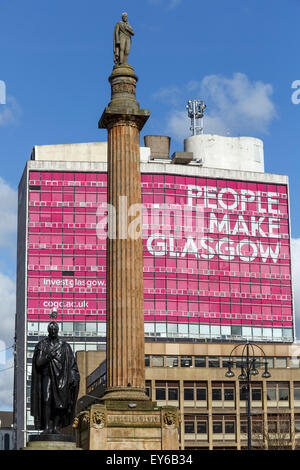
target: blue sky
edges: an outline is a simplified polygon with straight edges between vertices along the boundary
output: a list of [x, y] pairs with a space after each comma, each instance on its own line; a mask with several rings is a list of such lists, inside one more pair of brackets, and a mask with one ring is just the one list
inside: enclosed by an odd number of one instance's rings
[[[172, 151], [183, 149], [183, 138], [189, 135], [185, 105], [189, 98], [204, 98], [207, 106], [206, 132], [225, 133], [232, 136], [245, 135], [262, 138], [264, 142], [266, 172], [289, 174], [292, 230], [295, 261], [295, 280], [300, 280], [300, 220], [298, 216], [300, 159], [298, 150], [300, 134], [300, 104], [292, 104], [292, 82], [300, 80], [299, 59], [299, 32], [300, 0], [273, 0], [218, 0], [207, 2], [196, 0], [134, 0], [106, 2], [93, 0], [0, 0], [0, 55], [1, 59], [0, 78], [6, 84], [6, 104], [0, 104], [0, 279], [0, 293], [4, 306], [1, 311], [3, 340], [10, 347], [13, 335], [12, 320], [15, 309], [14, 302], [16, 210], [16, 189], [26, 162], [34, 145], [95, 141], [106, 141], [106, 130], [97, 130], [97, 122], [109, 99], [109, 84], [107, 80], [113, 65], [112, 47], [114, 26], [125, 9], [129, 15], [129, 21], [135, 32], [129, 60], [139, 77], [137, 96], [140, 106], [151, 110], [151, 116], [143, 131], [141, 142], [144, 134], [164, 134], [172, 136]], [[0, 375], [0, 408], [8, 406], [4, 398], [6, 374]], [[295, 289], [296, 304], [300, 306], [300, 292]]]

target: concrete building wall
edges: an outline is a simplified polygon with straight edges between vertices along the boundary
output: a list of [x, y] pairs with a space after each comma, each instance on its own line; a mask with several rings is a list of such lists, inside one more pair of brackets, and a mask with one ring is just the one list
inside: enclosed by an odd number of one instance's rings
[[[146, 341], [145, 346], [145, 385], [152, 400], [157, 402], [157, 406], [176, 406], [180, 409], [181, 422], [179, 430], [181, 449], [229, 449], [241, 450], [247, 448], [247, 434], [244, 430], [247, 425], [247, 404], [240, 394], [240, 387], [244, 384], [238, 377], [241, 371], [236, 361], [241, 360], [243, 344], [233, 353], [233, 367], [234, 377], [229, 378], [225, 376], [227, 369], [226, 363], [233, 349], [239, 343], [208, 343], [204, 344], [194, 343], [160, 343]], [[264, 355], [258, 348], [253, 349], [255, 356], [261, 359], [257, 375], [251, 377], [251, 390], [252, 442], [253, 448], [261, 449], [273, 446], [281, 448], [299, 448], [300, 442], [300, 370], [299, 345], [280, 345], [262, 344]], [[95, 387], [90, 386], [90, 394], [97, 397], [103, 394], [105, 387], [94, 371], [88, 379], [93, 375]], [[264, 357], [268, 358], [271, 377], [267, 379], [263, 378], [264, 366]], [[198, 422], [205, 423], [207, 432], [197, 432]], [[285, 434], [279, 430], [283, 422], [288, 423], [289, 429]], [[92, 397], [81, 404], [80, 411], [94, 401]], [[197, 390], [205, 390], [205, 399], [199, 399]], [[214, 432], [216, 422], [223, 427], [222, 432]], [[200, 366], [197, 362], [201, 358], [206, 362]], [[228, 432], [227, 425], [233, 428], [233, 432]], [[220, 399], [216, 400], [216, 392], [220, 394]], [[274, 432], [274, 423], [279, 431]], [[275, 390], [275, 401], [271, 398]], [[218, 360], [218, 367], [214, 364]], [[174, 393], [178, 395], [175, 400]]]
[[204, 168], [213, 168], [233, 170], [260, 172], [264, 172], [264, 156], [263, 143], [260, 139], [249, 137], [226, 137], [217, 135], [205, 134], [188, 137], [184, 142], [184, 151], [194, 153], [194, 160], [200, 160]]
[[[35, 146], [32, 151], [31, 156], [31, 160], [37, 161], [66, 162], [107, 162], [107, 142], [92, 142], [88, 143], [63, 144]], [[150, 157], [150, 148], [146, 147], [141, 147], [140, 151], [141, 161], [148, 161]]]

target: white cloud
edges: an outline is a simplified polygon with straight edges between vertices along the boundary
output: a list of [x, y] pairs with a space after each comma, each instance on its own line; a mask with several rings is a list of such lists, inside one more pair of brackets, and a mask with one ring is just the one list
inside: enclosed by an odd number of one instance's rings
[[[199, 85], [199, 90], [204, 100], [208, 103], [210, 107], [207, 114], [210, 119], [207, 123], [207, 127], [213, 130], [215, 125], [219, 132], [221, 124], [223, 127], [223, 134], [226, 135], [228, 129], [231, 135], [238, 133], [251, 132], [267, 133], [270, 122], [276, 115], [275, 106], [271, 99], [273, 91], [271, 84], [264, 83], [260, 81], [251, 82], [245, 74], [239, 73], [235, 73], [232, 78], [215, 75], [206, 76]], [[208, 129], [208, 133], [212, 132]]]
[[181, 91], [179, 87], [175, 86], [171, 86], [167, 88], [162, 88], [153, 94], [153, 98], [157, 100], [174, 106], [178, 106], [180, 101]]
[[276, 110], [272, 99], [273, 89], [271, 84], [260, 81], [250, 81], [244, 73], [235, 73], [231, 79], [220, 75], [208, 75], [201, 81], [189, 82], [186, 86], [179, 88], [175, 86], [159, 90], [154, 96], [160, 97], [174, 108], [168, 115], [167, 131], [172, 132], [175, 139], [180, 141], [184, 138], [189, 136], [189, 120], [187, 114], [183, 109], [179, 110], [177, 103], [183, 103], [193, 98], [203, 99], [207, 106], [204, 121], [204, 132], [208, 134], [231, 135], [251, 135], [268, 133], [269, 126], [276, 115]]
[[15, 281], [8, 276], [0, 272], [0, 297], [1, 301], [0, 312], [0, 323], [1, 327], [0, 332], [0, 343], [1, 345], [5, 344], [5, 347], [9, 347], [12, 346], [14, 339], [14, 323], [15, 319], [16, 299], [16, 290]]
[[[13, 383], [13, 370], [11, 367], [13, 364], [13, 359], [8, 359], [12, 353], [12, 349], [3, 352], [3, 349], [12, 347], [14, 340], [14, 331], [16, 300], [16, 287], [14, 279], [5, 273], [0, 271], [0, 297], [1, 301], [0, 312], [0, 373], [0, 409], [12, 409]], [[8, 184], [4, 179], [0, 177], [0, 247], [1, 265], [5, 264], [5, 261], [11, 264], [12, 258], [15, 266], [16, 241], [17, 223], [17, 191]]]
[[292, 268], [293, 278], [294, 300], [295, 313], [296, 335], [297, 339], [300, 339], [300, 238], [296, 239], [292, 239]]
[[10, 247], [14, 252], [16, 248], [17, 215], [17, 191], [14, 189], [0, 177], [0, 248], [5, 248]]
[[7, 271], [4, 267], [7, 264], [15, 266], [16, 241], [17, 221], [17, 191], [10, 186], [4, 179], [0, 177], [0, 256], [1, 260], [0, 283], [0, 297], [1, 301], [0, 312], [0, 339], [1, 349], [3, 349], [3, 341], [7, 348], [13, 344], [14, 332], [14, 322], [16, 298], [15, 291], [15, 282], [13, 278], [3, 271]]
[[181, 142], [190, 135], [189, 129], [190, 125], [190, 122], [187, 116], [187, 112], [183, 111], [175, 110], [169, 116], [167, 127], [167, 133], [174, 137], [174, 139]]
[[0, 367], [0, 410], [11, 410], [13, 407], [13, 358], [11, 358], [5, 366]]
[[2, 127], [13, 124], [17, 124], [21, 113], [21, 109], [16, 100], [13, 96], [7, 96], [6, 99], [6, 104], [0, 105], [0, 127]]

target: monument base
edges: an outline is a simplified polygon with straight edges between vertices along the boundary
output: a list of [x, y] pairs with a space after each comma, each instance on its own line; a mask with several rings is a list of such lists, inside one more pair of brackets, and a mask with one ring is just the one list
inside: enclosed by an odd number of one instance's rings
[[29, 436], [29, 440], [26, 447], [21, 450], [82, 450], [76, 446], [75, 438], [73, 436], [61, 434], [42, 434], [38, 435], [33, 435]]
[[77, 446], [85, 450], [179, 450], [179, 410], [175, 407], [159, 407], [154, 403], [150, 401], [130, 402], [123, 400], [106, 400], [101, 403], [91, 406], [90, 410], [84, 411], [79, 414], [75, 420], [74, 426], [77, 430]]

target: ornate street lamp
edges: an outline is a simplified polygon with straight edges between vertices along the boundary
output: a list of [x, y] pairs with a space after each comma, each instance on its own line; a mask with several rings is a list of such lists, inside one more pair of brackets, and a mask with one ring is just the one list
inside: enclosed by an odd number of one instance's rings
[[262, 352], [264, 359], [264, 371], [261, 376], [266, 379], [272, 377], [268, 370], [268, 364], [265, 353], [261, 347], [256, 344], [247, 341], [245, 344], [239, 344], [233, 348], [230, 355], [228, 363], [228, 369], [224, 376], [231, 378], [236, 374], [232, 371], [233, 365], [233, 358], [232, 354], [239, 348], [242, 348], [242, 352], [241, 355], [242, 359], [240, 367], [241, 371], [240, 375], [237, 377], [241, 381], [246, 381], [246, 383], [242, 388], [243, 391], [246, 391], [247, 395], [247, 407], [248, 429], [248, 450], [251, 450], [251, 409], [250, 392], [250, 388], [251, 376], [256, 376], [260, 373], [256, 367], [255, 348], [257, 348]]

